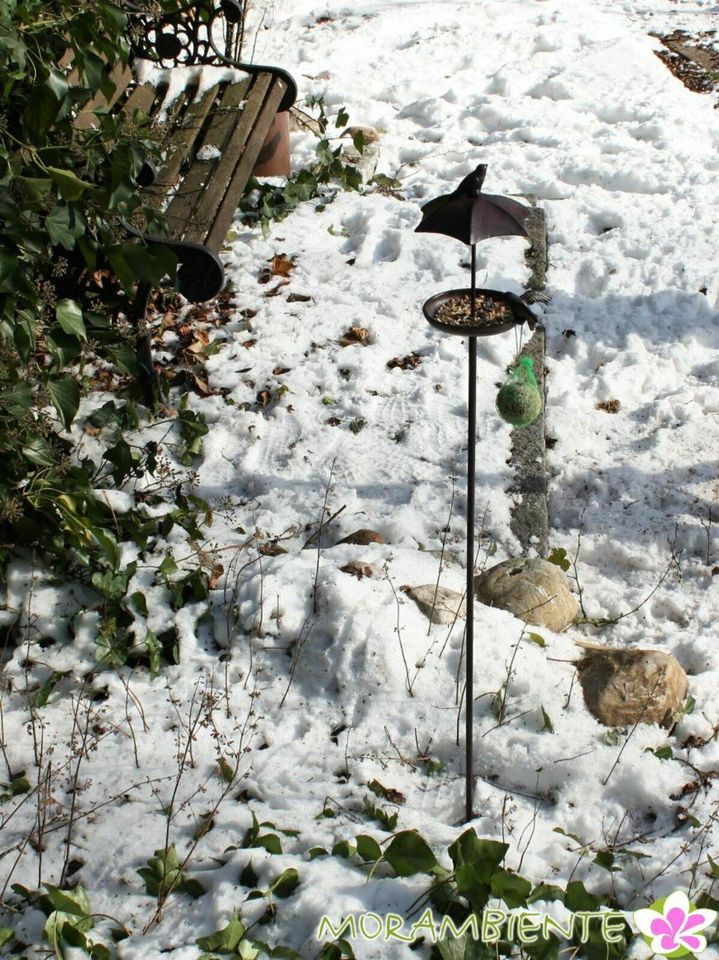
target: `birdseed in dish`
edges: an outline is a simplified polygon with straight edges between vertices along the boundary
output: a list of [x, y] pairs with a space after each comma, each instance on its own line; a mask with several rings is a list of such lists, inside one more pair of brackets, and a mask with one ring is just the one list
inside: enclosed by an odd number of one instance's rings
[[[514, 314], [510, 305], [503, 301], [478, 293], [476, 297], [476, 308], [474, 326], [490, 326], [514, 321]], [[435, 321], [451, 326], [472, 326], [471, 313], [471, 297], [468, 293], [461, 296], [452, 298], [441, 305], [435, 315]]]

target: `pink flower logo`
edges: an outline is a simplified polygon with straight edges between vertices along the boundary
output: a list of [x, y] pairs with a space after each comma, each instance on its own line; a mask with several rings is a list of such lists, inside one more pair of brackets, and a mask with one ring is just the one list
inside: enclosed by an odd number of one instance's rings
[[672, 958], [685, 956], [691, 952], [698, 953], [706, 948], [707, 940], [698, 933], [714, 922], [718, 912], [712, 910], [695, 908], [682, 891], [676, 891], [668, 897], [658, 900], [649, 908], [641, 909], [634, 912], [634, 922], [653, 952], [658, 955]]

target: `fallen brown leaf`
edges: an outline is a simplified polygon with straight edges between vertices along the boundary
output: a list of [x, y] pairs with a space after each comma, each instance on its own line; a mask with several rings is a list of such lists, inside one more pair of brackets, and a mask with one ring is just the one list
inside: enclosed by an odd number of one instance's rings
[[281, 291], [289, 282], [288, 280], [282, 280], [274, 287], [266, 291], [264, 295], [269, 298], [270, 297], [278, 296]]
[[216, 589], [220, 577], [224, 571], [223, 565], [219, 563], [215, 563], [212, 568], [208, 584], [209, 589]]
[[264, 543], [259, 545], [258, 551], [261, 555], [270, 556], [276, 556], [288, 553], [288, 551], [278, 543], [275, 542], [271, 543]]
[[422, 363], [422, 357], [414, 352], [402, 358], [396, 357], [387, 362], [386, 366], [390, 369], [399, 368], [403, 370], [414, 369]]
[[354, 344], [366, 345], [369, 338], [369, 330], [366, 328], [358, 326], [351, 326], [346, 332], [339, 341], [340, 345], [344, 347]]
[[201, 380], [198, 376], [193, 374], [193, 379], [195, 384], [200, 392], [205, 396], [210, 395], [211, 391], [209, 385], [205, 381]]
[[279, 276], [288, 277], [296, 265], [294, 258], [290, 259], [283, 253], [273, 257], [270, 264], [270, 270], [272, 275]]

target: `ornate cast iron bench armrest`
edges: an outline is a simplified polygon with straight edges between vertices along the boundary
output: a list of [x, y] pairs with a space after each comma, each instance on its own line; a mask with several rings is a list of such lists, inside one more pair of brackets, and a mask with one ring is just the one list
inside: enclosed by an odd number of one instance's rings
[[228, 66], [253, 75], [270, 74], [282, 80], [286, 87], [277, 112], [289, 110], [297, 98], [297, 86], [292, 76], [280, 67], [248, 63], [239, 59], [243, 36], [244, 9], [241, 0], [179, 0], [170, 8], [164, 8], [157, 12], [157, 4], [149, 6], [129, 0], [123, 0], [122, 4], [128, 14], [131, 24], [131, 46], [134, 57], [149, 60], [163, 67], [207, 65]]

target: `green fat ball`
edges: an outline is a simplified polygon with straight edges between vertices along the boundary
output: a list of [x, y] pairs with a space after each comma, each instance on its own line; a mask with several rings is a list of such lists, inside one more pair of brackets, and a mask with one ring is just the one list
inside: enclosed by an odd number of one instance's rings
[[496, 400], [496, 407], [502, 419], [514, 426], [519, 428], [528, 426], [535, 421], [542, 411], [542, 397], [532, 369], [532, 362], [531, 358], [523, 357], [519, 362], [504, 385], [499, 390]]

